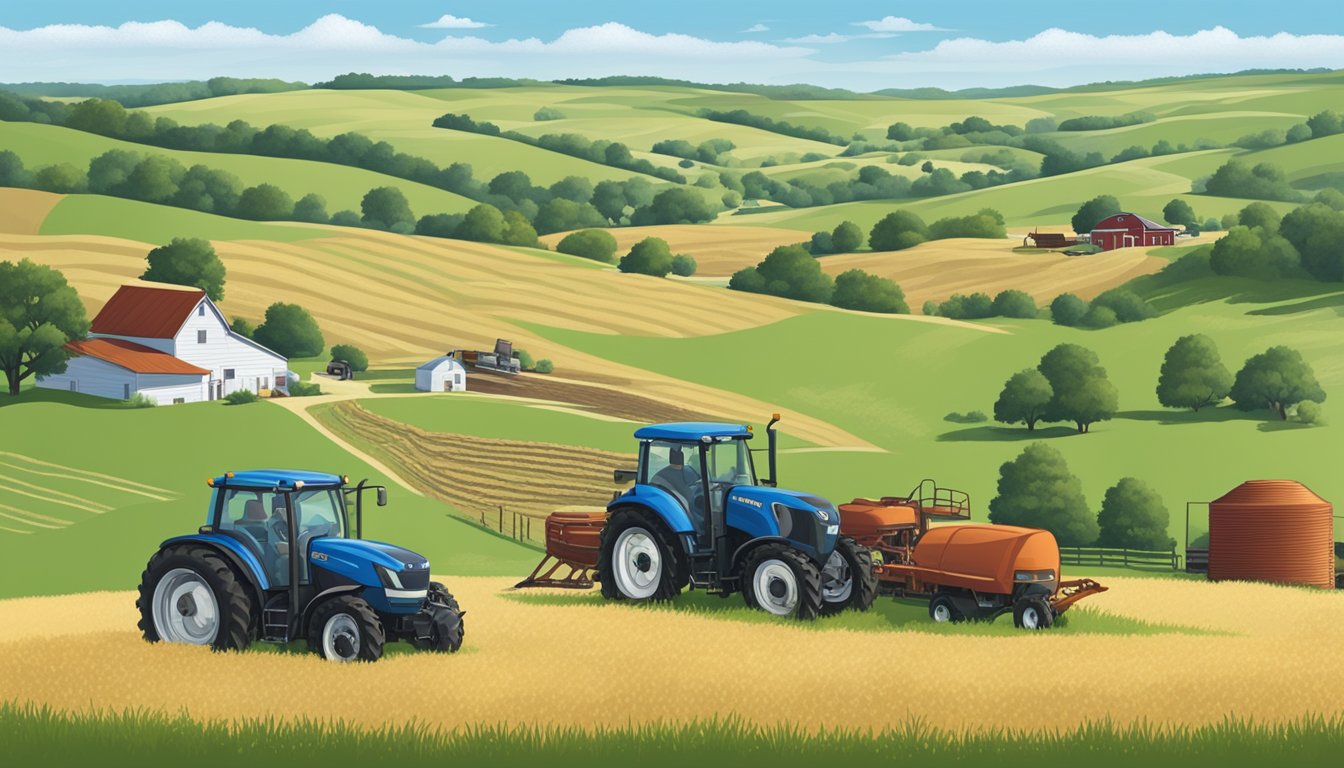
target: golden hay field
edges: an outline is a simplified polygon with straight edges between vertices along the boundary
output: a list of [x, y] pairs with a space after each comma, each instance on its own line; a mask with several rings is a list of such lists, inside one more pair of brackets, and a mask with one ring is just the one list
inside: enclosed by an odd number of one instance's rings
[[[616, 239], [618, 257], [627, 252], [635, 243], [648, 237], [657, 237], [667, 241], [673, 253], [687, 253], [697, 260], [696, 277], [727, 277], [743, 267], [755, 264], [765, 257], [774, 247], [808, 241], [812, 233], [798, 230], [753, 226], [658, 225], [654, 226], [614, 228], [608, 230]], [[540, 238], [552, 248], [569, 233], [556, 233]]]
[[1338, 628], [1344, 620], [1344, 594], [1260, 585], [1109, 577], [1111, 591], [1088, 601], [1102, 612], [1213, 630], [1215, 634], [1105, 635], [1042, 633], [999, 636], [834, 630], [716, 618], [712, 613], [637, 609], [617, 604], [563, 604], [579, 594], [534, 603], [507, 597], [510, 579], [456, 577], [447, 581], [467, 609], [468, 643], [458, 656], [400, 654], [371, 665], [335, 666], [311, 656], [270, 653], [214, 654], [204, 649], [145, 644], [135, 629], [134, 594], [123, 592], [0, 601], [0, 699], [42, 704], [65, 710], [151, 708], [213, 721], [256, 716], [338, 718], [369, 726], [413, 720], [450, 729], [467, 724], [531, 723], [606, 726], [738, 716], [752, 723], [865, 728], [906, 725], [913, 719], [957, 731], [1004, 727], [1054, 730], [1108, 717], [1116, 724], [1204, 724], [1235, 714], [1268, 724], [1339, 711], [1344, 656], [1338, 653]]
[[1003, 240], [960, 238], [930, 241], [907, 250], [891, 252], [842, 254], [820, 258], [823, 270], [832, 275], [856, 268], [894, 280], [901, 286], [911, 307], [918, 307], [928, 300], [942, 301], [955, 293], [985, 292], [993, 295], [1005, 288], [1015, 288], [1031, 294], [1039, 304], [1047, 303], [1061, 293], [1071, 292], [1086, 300], [1136, 277], [1157, 272], [1170, 262], [1151, 254], [1147, 248], [1131, 248], [1075, 257], [1049, 251], [1014, 253], [1013, 248], [1022, 244], [1020, 235]]
[[12, 188], [0, 188], [0, 232], [9, 233], [35, 235], [44, 219], [61, 199], [61, 195], [57, 194]]

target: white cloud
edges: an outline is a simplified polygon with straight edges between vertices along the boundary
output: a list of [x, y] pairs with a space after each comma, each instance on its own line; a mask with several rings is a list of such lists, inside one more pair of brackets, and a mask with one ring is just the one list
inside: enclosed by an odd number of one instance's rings
[[440, 18], [433, 22], [419, 25], [420, 28], [433, 29], [477, 29], [492, 26], [491, 24], [476, 21], [466, 17], [457, 17], [450, 14], [444, 14]]
[[550, 40], [531, 38], [494, 41], [467, 34], [423, 42], [388, 34], [373, 26], [332, 13], [289, 35], [212, 22], [191, 28], [176, 21], [132, 22], [118, 26], [54, 25], [27, 30], [0, 28], [0, 82], [43, 80], [114, 82], [201, 79], [220, 75], [270, 77], [315, 81], [353, 70], [382, 74], [449, 74], [455, 77], [488, 76], [548, 79], [598, 77], [617, 74], [662, 76], [712, 82], [810, 83], [863, 90], [897, 87], [939, 86], [949, 88], [1035, 84], [1062, 86], [1097, 81], [1263, 68], [1344, 68], [1344, 35], [1278, 35], [1243, 37], [1220, 27], [1183, 36], [1165, 32], [1099, 37], [1051, 28], [1025, 40], [991, 41], [966, 37], [944, 40], [926, 49], [842, 62], [827, 59], [828, 43], [897, 32], [824, 33], [773, 43], [760, 40], [717, 41], [682, 34], [651, 34], [615, 22], [568, 30]]
[[876, 32], [911, 32], [934, 31], [948, 31], [932, 24], [915, 22], [908, 18], [888, 15], [878, 20], [856, 22], [855, 26], [862, 26]]
[[770, 27], [762, 23], [757, 23], [743, 30], [744, 33], [759, 33], [769, 31]]

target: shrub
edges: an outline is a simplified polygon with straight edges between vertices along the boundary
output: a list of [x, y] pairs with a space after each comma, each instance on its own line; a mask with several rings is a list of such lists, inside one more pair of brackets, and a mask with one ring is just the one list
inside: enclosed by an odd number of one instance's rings
[[650, 237], [640, 241], [619, 261], [618, 268], [623, 273], [633, 273], [664, 277], [672, 270], [673, 256], [666, 241], [660, 238]]
[[1086, 502], [1080, 481], [1070, 473], [1063, 455], [1054, 448], [1039, 442], [1029, 445], [1016, 459], [1001, 465], [997, 496], [990, 503], [990, 523], [1048, 529], [1062, 546], [1087, 546], [1094, 543], [1098, 534], [1098, 525]]
[[266, 221], [289, 219], [294, 217], [295, 203], [289, 194], [272, 184], [262, 184], [243, 190], [235, 208], [236, 215], [243, 218]]
[[869, 247], [875, 251], [888, 251], [901, 250], [923, 242], [928, 238], [929, 228], [918, 215], [904, 210], [899, 210], [888, 214], [875, 224], [869, 235]]
[[414, 227], [416, 220], [404, 194], [398, 187], [379, 187], [370, 190], [363, 198], [361, 203], [362, 219], [368, 226], [391, 230], [400, 225]]
[[141, 392], [136, 392], [132, 397], [124, 401], [127, 407], [135, 409], [150, 408], [154, 407], [158, 404], [155, 400]]
[[320, 385], [316, 382], [305, 382], [299, 381], [289, 384], [288, 389], [289, 395], [293, 397], [304, 397], [322, 395]]
[[1285, 173], [1279, 168], [1268, 163], [1260, 163], [1250, 168], [1243, 162], [1233, 160], [1218, 168], [1204, 186], [1208, 194], [1225, 197], [1234, 197], [1295, 202], [1302, 198], [1302, 194], [1292, 187]]
[[[247, 404], [256, 402], [260, 399], [257, 394], [249, 390], [244, 389], [240, 389], [227, 394], [223, 399], [227, 405], [236, 405]], [[293, 384], [289, 389], [293, 390]]]
[[1066, 326], [1077, 326], [1081, 324], [1088, 311], [1088, 304], [1074, 294], [1065, 293], [1055, 297], [1050, 306], [1051, 315], [1054, 323]]
[[1135, 322], [1150, 318], [1156, 315], [1156, 310], [1145, 300], [1132, 291], [1124, 288], [1115, 288], [1104, 292], [1093, 299], [1092, 308], [1102, 307], [1112, 310], [1118, 322]]
[[885, 313], [907, 314], [909, 310], [902, 290], [899, 285], [890, 279], [871, 274], [859, 269], [851, 269], [840, 274], [835, 279], [831, 302], [835, 306], [848, 309]]
[[863, 243], [863, 232], [853, 221], [843, 221], [831, 232], [831, 240], [835, 253], [846, 253], [856, 251]]
[[939, 305], [938, 315], [956, 319], [982, 319], [992, 316], [993, 310], [993, 300], [986, 294], [979, 291], [970, 295], [955, 294]]
[[1227, 234], [1215, 242], [1210, 253], [1210, 267], [1216, 274], [1261, 279], [1277, 279], [1299, 273], [1301, 258], [1291, 242], [1277, 232], [1261, 226], [1250, 226], [1237, 225], [1228, 230]]
[[347, 344], [338, 344], [331, 347], [331, 360], [343, 360], [349, 364], [352, 370], [358, 372], [367, 370], [369, 365], [367, 355], [357, 347]]
[[1297, 421], [1305, 424], [1314, 425], [1322, 423], [1322, 406], [1317, 402], [1310, 400], [1299, 402], [1295, 410], [1295, 416]]
[[1112, 327], [1120, 322], [1114, 310], [1107, 306], [1092, 304], [1078, 325], [1092, 329], [1102, 329]]
[[921, 314], [928, 316], [937, 316], [939, 307], [938, 302], [931, 300], [926, 300], [921, 308]]
[[697, 270], [698, 265], [695, 259], [691, 256], [687, 254], [677, 254], [672, 258], [671, 267], [671, 273], [678, 276], [685, 277], [693, 276]]
[[729, 283], [731, 289], [762, 293], [811, 302], [826, 303], [830, 301], [834, 287], [834, 280], [821, 271], [820, 264], [800, 244], [776, 247], [767, 257], [754, 267], [748, 267], [734, 274]]
[[988, 416], [980, 410], [973, 410], [963, 413], [954, 411], [947, 414], [942, 418], [946, 421], [956, 423], [982, 423], [988, 421]]
[[537, 110], [533, 116], [533, 121], [548, 121], [565, 119], [566, 115], [561, 111], [553, 107], [545, 106]]
[[1033, 319], [1037, 317], [1038, 311], [1034, 299], [1024, 291], [1012, 289], [1007, 289], [995, 296], [992, 306], [992, 314], [996, 316], [1012, 318]]
[[611, 263], [615, 261], [615, 254], [617, 247], [617, 241], [609, 232], [599, 229], [588, 229], [573, 232], [563, 238], [555, 247], [558, 252], [582, 257], [606, 263]]
[[548, 374], [554, 372], [554, 363], [549, 359], [544, 358], [536, 362], [534, 369], [535, 373]]
[[1124, 477], [1106, 492], [1098, 518], [1099, 531], [1098, 544], [1103, 547], [1149, 550], [1173, 550], [1176, 543], [1168, 534], [1169, 512], [1160, 496], [1147, 485], [1135, 477]]
[[255, 332], [255, 328], [253, 324], [245, 318], [235, 317], [230, 323], [230, 329], [239, 335], [249, 339], [253, 338]]
[[1002, 215], [991, 209], [984, 209], [977, 214], [959, 217], [948, 217], [934, 222], [929, 228], [929, 239], [941, 239], [958, 237], [967, 238], [1001, 238], [1007, 236]]
[[674, 188], [659, 192], [647, 206], [639, 207], [630, 218], [633, 225], [677, 224], [690, 224], [706, 222], [714, 219], [715, 213], [698, 193], [686, 188]]
[[267, 307], [263, 323], [257, 327], [253, 337], [257, 342], [288, 358], [316, 356], [322, 354], [325, 347], [324, 340], [316, 322], [308, 312], [298, 305], [278, 302]]

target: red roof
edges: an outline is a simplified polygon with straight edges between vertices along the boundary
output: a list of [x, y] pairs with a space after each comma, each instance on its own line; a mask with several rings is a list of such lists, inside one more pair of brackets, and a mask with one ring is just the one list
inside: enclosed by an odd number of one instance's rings
[[118, 366], [136, 373], [149, 374], [165, 374], [206, 375], [209, 371], [190, 364], [176, 357], [142, 345], [118, 339], [95, 338], [68, 342], [65, 346], [73, 354], [92, 357]]
[[1174, 228], [1159, 224], [1138, 214], [1124, 212], [1105, 218], [1094, 227], [1093, 231], [1109, 229], [1125, 223], [1125, 219], [1131, 217], [1141, 225], [1142, 229], [1149, 231], [1178, 231]]
[[203, 290], [187, 290], [127, 285], [119, 288], [94, 319], [91, 328], [91, 333], [148, 338], [172, 338], [182, 326], [190, 314], [205, 295]]

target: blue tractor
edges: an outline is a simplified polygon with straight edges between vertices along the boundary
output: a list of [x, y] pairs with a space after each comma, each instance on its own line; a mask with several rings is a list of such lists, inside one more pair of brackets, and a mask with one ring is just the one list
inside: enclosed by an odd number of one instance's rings
[[643, 601], [671, 599], [688, 586], [724, 596], [740, 591], [748, 605], [776, 615], [807, 619], [848, 608], [866, 610], [876, 597], [877, 583], [870, 551], [840, 534], [840, 516], [835, 506], [819, 496], [777, 488], [776, 413], [767, 426], [769, 478], [758, 479], [748, 442], [753, 436], [749, 426], [717, 423], [674, 423], [646, 426], [634, 432], [640, 446], [637, 470], [615, 470], [617, 483], [635, 481], [632, 487], [612, 499], [600, 540], [597, 575], [604, 598]]
[[213, 490], [205, 524], [195, 533], [166, 540], [151, 558], [143, 574], [136, 605], [140, 613], [139, 626], [146, 640], [211, 646], [217, 650], [242, 650], [254, 641], [278, 643], [306, 640], [311, 650], [332, 661], [378, 660], [386, 642], [404, 640], [425, 651], [455, 652], [463, 641], [463, 611], [443, 584], [431, 581], [428, 559], [408, 550], [381, 542], [362, 540], [363, 494], [375, 490], [378, 507], [386, 504], [386, 488], [365, 483], [350, 485], [348, 477], [307, 471], [256, 470], [225, 473], [206, 482]]

